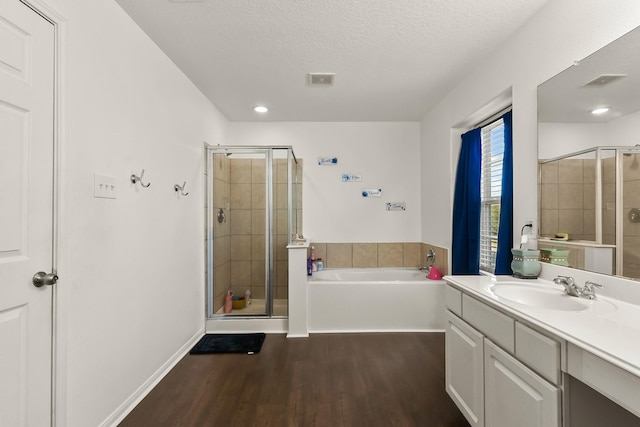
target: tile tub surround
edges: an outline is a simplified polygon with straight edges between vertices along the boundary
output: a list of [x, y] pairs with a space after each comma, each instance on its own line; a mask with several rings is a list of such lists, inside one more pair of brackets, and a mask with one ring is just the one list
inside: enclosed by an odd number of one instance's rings
[[[410, 242], [382, 243], [318, 243], [312, 242], [311, 245], [315, 247], [315, 257], [323, 260], [325, 268], [369, 268], [386, 267], [403, 268], [420, 267], [426, 265], [426, 255], [432, 247], [436, 253], [436, 260], [435, 265], [444, 276], [448, 271], [448, 249], [425, 243]], [[310, 248], [308, 254], [310, 255]]]

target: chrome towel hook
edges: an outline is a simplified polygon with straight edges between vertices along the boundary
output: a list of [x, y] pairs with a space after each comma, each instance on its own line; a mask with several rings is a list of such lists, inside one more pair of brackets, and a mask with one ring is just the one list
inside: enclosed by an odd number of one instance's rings
[[143, 168], [140, 176], [138, 176], [134, 174], [132, 174], [130, 178], [132, 183], [135, 184], [139, 181], [141, 185], [146, 188], [150, 186], [150, 182], [146, 183], [146, 184], [143, 182], [144, 170]]
[[178, 184], [174, 185], [174, 190], [177, 192], [181, 192], [179, 193], [183, 196], [186, 196], [190, 193], [186, 192], [185, 194], [184, 189], [186, 185], [186, 180], [181, 187]]

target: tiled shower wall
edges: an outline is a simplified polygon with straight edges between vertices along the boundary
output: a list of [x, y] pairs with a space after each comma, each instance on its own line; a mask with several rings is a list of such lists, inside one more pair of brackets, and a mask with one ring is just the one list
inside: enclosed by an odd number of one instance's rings
[[416, 267], [426, 266], [426, 255], [432, 247], [436, 254], [436, 260], [434, 264], [444, 276], [448, 273], [448, 249], [424, 243], [409, 242], [389, 243], [318, 243], [312, 242], [310, 245], [314, 246], [316, 259], [322, 258], [325, 268], [364, 268], [387, 267]]
[[[230, 279], [231, 263], [230, 252], [231, 232], [228, 205], [230, 201], [230, 160], [225, 154], [213, 154], [213, 213], [214, 217], [213, 222], [213, 244], [214, 256], [213, 261], [214, 286], [214, 311], [218, 310], [224, 303], [224, 297], [230, 286]], [[223, 209], [225, 213], [226, 218], [224, 222], [218, 223], [216, 215], [219, 209]]]
[[[264, 159], [232, 159], [224, 155], [214, 155], [214, 203], [215, 213], [220, 208], [225, 209], [226, 221], [219, 225], [214, 217], [214, 276], [215, 284], [214, 307], [216, 311], [222, 307], [226, 293], [229, 289], [236, 295], [243, 295], [248, 288], [254, 298], [265, 298], [266, 269], [265, 262], [266, 222], [266, 175]], [[275, 299], [286, 299], [288, 292], [288, 253], [286, 249], [288, 242], [288, 226], [287, 222], [288, 196], [287, 188], [288, 174], [286, 159], [275, 159], [273, 168], [274, 248], [274, 259]], [[303, 187], [299, 184], [296, 210], [298, 225], [302, 220], [301, 197]], [[298, 177], [302, 172], [302, 160], [298, 159]]]
[[568, 233], [571, 240], [595, 240], [595, 160], [587, 159], [563, 159], [541, 165], [540, 204], [540, 222], [539, 227], [541, 236], [552, 237], [559, 232]]
[[636, 208], [640, 209], [640, 154], [632, 154], [629, 156], [623, 156], [624, 185], [623, 196], [623, 216], [624, 220], [623, 227], [624, 242], [623, 253], [623, 275], [629, 277], [640, 278], [640, 223], [634, 223], [630, 221], [628, 216], [631, 209]]

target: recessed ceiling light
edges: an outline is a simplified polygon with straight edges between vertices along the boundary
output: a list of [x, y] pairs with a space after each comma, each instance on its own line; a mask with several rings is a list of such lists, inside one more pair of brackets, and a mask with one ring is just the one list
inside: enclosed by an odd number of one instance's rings
[[265, 113], [269, 111], [268, 107], [263, 105], [259, 105], [254, 107], [254, 111], [260, 113]]
[[601, 115], [609, 111], [611, 109], [608, 107], [600, 107], [591, 111], [591, 114], [597, 115]]

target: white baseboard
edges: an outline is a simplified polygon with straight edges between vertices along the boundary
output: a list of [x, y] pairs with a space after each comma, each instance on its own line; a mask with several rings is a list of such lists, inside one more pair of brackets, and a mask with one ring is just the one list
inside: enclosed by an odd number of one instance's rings
[[151, 391], [191, 349], [200, 339], [204, 334], [204, 328], [201, 329], [192, 337], [168, 360], [127, 399], [99, 425], [102, 427], [116, 427]]

